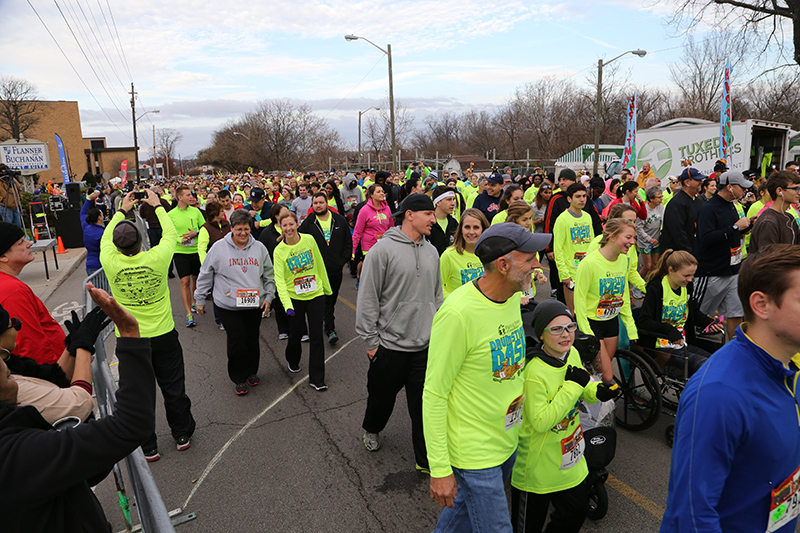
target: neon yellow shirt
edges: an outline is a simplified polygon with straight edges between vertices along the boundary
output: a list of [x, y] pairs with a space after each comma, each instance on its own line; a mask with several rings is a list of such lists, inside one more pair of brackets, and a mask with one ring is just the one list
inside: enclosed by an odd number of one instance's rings
[[317, 219], [323, 231], [323, 235], [327, 243], [330, 244], [331, 234], [331, 226], [333, 217], [329, 215], [326, 220], [324, 220], [318, 216]]
[[[168, 333], [175, 328], [167, 280], [169, 266], [177, 242], [177, 233], [167, 212], [160, 206], [154, 209], [162, 228], [162, 238], [157, 246], [130, 257], [119, 252], [113, 242], [113, 234], [115, 226], [125, 218], [120, 210], [112, 218], [103, 234], [100, 246], [100, 260], [109, 283], [114, 298], [138, 320], [141, 337], [153, 338]], [[115, 331], [118, 337], [119, 331], [115, 326]]]
[[464, 469], [484, 469], [498, 466], [510, 457], [517, 448], [523, 401], [523, 380], [520, 372], [524, 368], [526, 343], [521, 318], [518, 292], [503, 303], [493, 302], [480, 293], [472, 281], [452, 292], [433, 319], [423, 397], [423, 424], [431, 475], [438, 478], [450, 475], [453, 467]]
[[621, 316], [631, 341], [638, 339], [638, 332], [632, 317], [629, 291], [627, 290], [629, 261], [626, 255], [620, 254], [614, 262], [609, 261], [597, 250], [586, 255], [578, 267], [575, 282], [574, 300], [576, 320], [582, 332], [591, 334], [592, 330], [587, 319], [598, 320], [616, 320], [616, 316]]
[[553, 366], [534, 356], [525, 368], [525, 400], [522, 425], [520, 429], [518, 454], [512, 474], [511, 485], [522, 491], [542, 494], [565, 490], [579, 485], [589, 473], [584, 456], [577, 458], [570, 455], [572, 449], [576, 447], [583, 437], [578, 406], [578, 400], [597, 403], [596, 392], [599, 382], [591, 382], [584, 388], [572, 381], [564, 381], [568, 366], [583, 367], [577, 348], [571, 347], [565, 365], [561, 367]]
[[[678, 329], [685, 338], [684, 328], [688, 315], [688, 292], [686, 287], [681, 287], [677, 295], [670, 285], [667, 276], [662, 277], [662, 288], [663, 292], [661, 321], [669, 324]], [[678, 345], [674, 345], [666, 339], [657, 338], [655, 348], [670, 348], [683, 349], [683, 346]]]
[[[630, 260], [628, 272], [628, 281], [635, 287], [643, 292], [646, 292], [646, 282], [641, 276], [638, 271], [638, 252], [636, 246], [630, 246], [627, 256]], [[602, 238], [602, 235], [598, 235], [591, 241], [587, 254], [597, 250], [600, 248], [600, 242]]]
[[474, 279], [476, 279], [483, 275], [484, 270], [481, 262], [476, 255], [465, 250], [463, 254], [459, 254], [453, 246], [446, 249], [440, 258], [440, 269], [443, 293], [445, 299], [456, 289]]
[[200, 229], [205, 222], [202, 212], [198, 209], [188, 205], [185, 210], [178, 207], [173, 208], [168, 214], [177, 232], [175, 253], [182, 254], [191, 254], [198, 253], [197, 242], [196, 238], [190, 239], [184, 244], [181, 243], [181, 236], [191, 230], [199, 232]]
[[493, 217], [490, 225], [495, 225], [501, 223], [506, 222], [508, 214], [507, 210], [504, 210], [499, 212]]
[[534, 201], [539, 189], [538, 187], [531, 186], [525, 191], [523, 199], [529, 204], [533, 204]]
[[332, 291], [321, 254], [313, 237], [306, 234], [299, 234], [300, 240], [296, 245], [289, 245], [283, 240], [277, 245], [274, 251], [274, 274], [277, 291], [281, 301], [287, 311], [293, 308], [292, 299], [307, 301], [322, 295], [331, 295]]
[[583, 210], [578, 218], [568, 209], [557, 217], [553, 227], [553, 248], [560, 281], [570, 278], [574, 281], [578, 266], [588, 251], [589, 246], [594, 236], [591, 216]]

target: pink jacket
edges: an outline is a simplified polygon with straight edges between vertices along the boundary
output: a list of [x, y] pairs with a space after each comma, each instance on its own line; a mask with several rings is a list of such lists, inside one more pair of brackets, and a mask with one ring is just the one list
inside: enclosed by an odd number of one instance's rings
[[360, 242], [362, 252], [366, 252], [373, 246], [374, 246], [387, 230], [394, 226], [394, 220], [391, 215], [391, 210], [386, 201], [383, 201], [379, 210], [376, 210], [370, 199], [361, 209], [358, 215], [353, 235], [353, 255]]

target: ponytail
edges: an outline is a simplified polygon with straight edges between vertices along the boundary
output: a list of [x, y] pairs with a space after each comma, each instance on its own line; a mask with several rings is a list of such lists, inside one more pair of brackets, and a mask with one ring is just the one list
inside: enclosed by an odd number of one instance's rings
[[627, 228], [631, 228], [635, 229], [635, 224], [629, 220], [621, 218], [609, 219], [603, 230], [603, 234], [599, 244], [600, 248], [606, 245], [612, 237], [615, 237]]
[[655, 270], [650, 273], [647, 280], [648, 283], [654, 280], [662, 278], [667, 274], [670, 268], [676, 271], [686, 266], [693, 266], [699, 264], [693, 255], [686, 251], [680, 250], [675, 251], [671, 249], [667, 249], [661, 256]]

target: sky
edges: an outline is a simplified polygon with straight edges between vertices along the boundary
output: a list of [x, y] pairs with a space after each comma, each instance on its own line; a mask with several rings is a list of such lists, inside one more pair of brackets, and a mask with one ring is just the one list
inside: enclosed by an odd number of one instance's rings
[[152, 147], [152, 127], [177, 129], [184, 137], [177, 151], [186, 158], [210, 144], [213, 130], [253, 109], [259, 100], [289, 99], [296, 104], [307, 104], [337, 130], [351, 147], [357, 143], [357, 112], [382, 105], [388, 94], [387, 55], [363, 40], [345, 41], [345, 33], [367, 38], [381, 48], [392, 47], [394, 95], [416, 118], [418, 127], [430, 113], [500, 107], [521, 85], [548, 76], [562, 76], [584, 84], [601, 57], [607, 60], [629, 50], [643, 49], [649, 52], [643, 59], [629, 54], [618, 60], [627, 75], [652, 86], [668, 85], [668, 64], [679, 58], [683, 41], [666, 24], [671, 0], [540, 1], [498, 0], [381, 0], [359, 1], [329, 0], [258, 1], [220, 0], [0, 0], [0, 19], [6, 22], [0, 36], [0, 75], [14, 75], [35, 83], [43, 100], [78, 100], [84, 136], [106, 136], [109, 146], [133, 146], [129, 90], [133, 81], [137, 94], [137, 115], [159, 109], [138, 119], [140, 153], [146, 158]]

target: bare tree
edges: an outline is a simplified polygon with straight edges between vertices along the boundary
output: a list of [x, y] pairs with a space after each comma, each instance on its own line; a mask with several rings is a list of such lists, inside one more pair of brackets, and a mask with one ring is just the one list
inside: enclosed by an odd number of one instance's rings
[[13, 76], [1, 76], [0, 81], [0, 140], [13, 139], [19, 139], [20, 134], [23, 134], [37, 123], [39, 119], [38, 113], [40, 106], [38, 91], [37, 87], [30, 82]]
[[739, 112], [735, 107], [736, 117], [743, 118], [747, 117], [791, 124], [794, 129], [800, 129], [800, 89], [800, 72], [796, 70], [790, 75], [773, 73], [755, 84], [750, 84], [742, 90], [740, 96], [734, 99], [734, 104], [741, 103], [743, 109]]
[[156, 154], [156, 159], [163, 158], [165, 162], [166, 176], [168, 178], [170, 174], [170, 166], [172, 161], [177, 155], [177, 148], [183, 138], [182, 134], [176, 130], [171, 128], [156, 129], [156, 145], [153, 147]]

